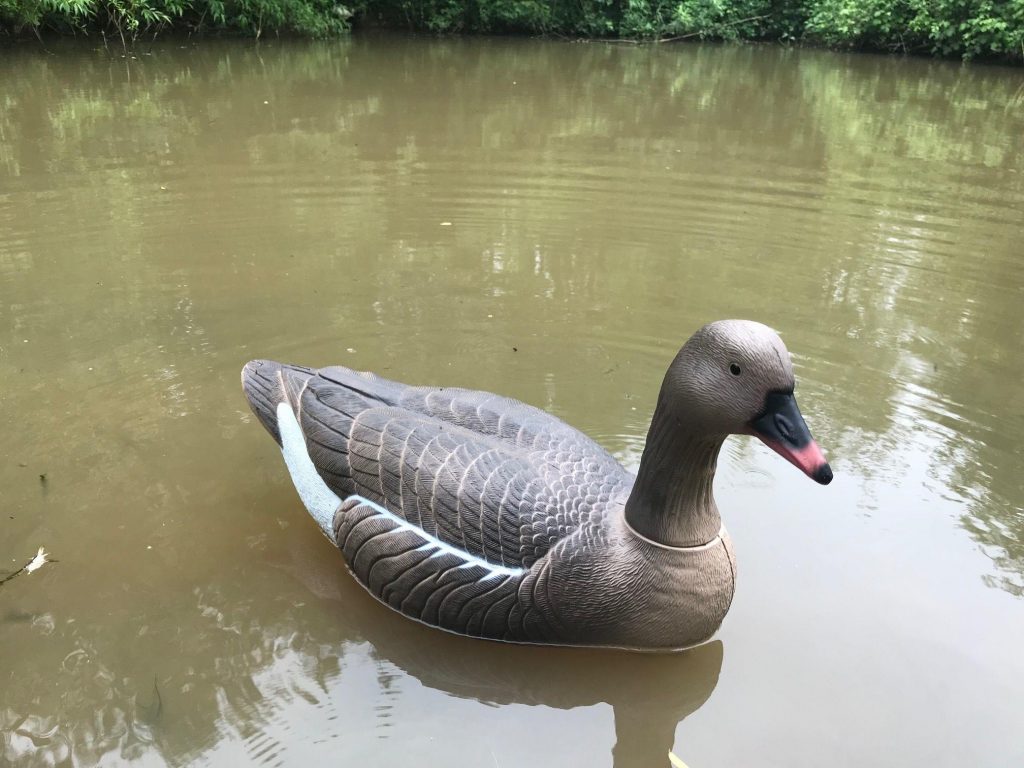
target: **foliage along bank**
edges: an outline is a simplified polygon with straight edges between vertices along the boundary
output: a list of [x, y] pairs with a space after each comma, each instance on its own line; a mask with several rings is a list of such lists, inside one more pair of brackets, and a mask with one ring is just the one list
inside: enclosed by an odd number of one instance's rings
[[10, 34], [30, 32], [105, 33], [128, 40], [169, 31], [182, 32], [220, 31], [257, 37], [273, 34], [295, 34], [321, 37], [337, 34], [361, 24], [443, 33], [512, 33], [628, 40], [700, 39], [799, 42], [833, 47], [1024, 61], [1024, 0], [672, 0], [344, 0], [48, 0], [0, 0], [0, 31]]

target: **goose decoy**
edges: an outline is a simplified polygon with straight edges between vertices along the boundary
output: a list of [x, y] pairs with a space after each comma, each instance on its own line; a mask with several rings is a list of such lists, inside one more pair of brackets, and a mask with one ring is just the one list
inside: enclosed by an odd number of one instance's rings
[[819, 483], [829, 484], [833, 474], [796, 406], [791, 356], [774, 330], [752, 321], [728, 320], [704, 325], [681, 347], [664, 378], [637, 474], [628, 472], [595, 442], [550, 414], [506, 397], [463, 389], [411, 386], [341, 367], [313, 369], [258, 360], [243, 367], [242, 384], [254, 413], [278, 443], [301, 500], [326, 536], [340, 548], [353, 575], [377, 599], [412, 619], [459, 634], [514, 642], [606, 647], [654, 651], [680, 650], [709, 640], [725, 618], [735, 590], [735, 557], [711, 490], [718, 453], [728, 434], [755, 435]]

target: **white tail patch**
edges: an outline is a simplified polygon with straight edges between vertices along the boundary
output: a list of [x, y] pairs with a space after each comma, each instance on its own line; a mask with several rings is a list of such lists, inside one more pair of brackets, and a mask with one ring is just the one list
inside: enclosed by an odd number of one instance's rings
[[[326, 484], [317, 472], [308, 452], [304, 436], [293, 411], [287, 402], [281, 402], [277, 407], [278, 430], [281, 438], [283, 456], [295, 487], [304, 505], [327, 537], [337, 546], [333, 530], [333, 518], [342, 501]], [[404, 530], [412, 532], [423, 539], [424, 543], [417, 551], [432, 551], [431, 558], [449, 554], [463, 561], [459, 568], [479, 567], [486, 572], [482, 579], [486, 580], [503, 576], [518, 576], [525, 572], [523, 568], [512, 568], [491, 563], [455, 547], [429, 534], [413, 524], [376, 503], [357, 494], [347, 498], [357, 500], [360, 504], [370, 506], [377, 514], [385, 517], [396, 525], [396, 530]]]
[[277, 407], [278, 430], [281, 437], [283, 456], [295, 487], [304, 505], [324, 533], [333, 543], [337, 544], [333, 531], [333, 522], [334, 514], [342, 501], [326, 484], [317, 472], [308, 452], [301, 428], [288, 402], [280, 402]]

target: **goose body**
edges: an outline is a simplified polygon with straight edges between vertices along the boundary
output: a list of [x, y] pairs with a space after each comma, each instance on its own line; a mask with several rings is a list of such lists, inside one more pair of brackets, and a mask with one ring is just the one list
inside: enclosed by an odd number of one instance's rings
[[[460, 634], [514, 642], [616, 647], [640, 650], [678, 650], [710, 639], [728, 611], [735, 588], [735, 558], [711, 492], [715, 458], [728, 433], [751, 430], [822, 483], [832, 475], [799, 417], [766, 408], [772, 397], [792, 397], [792, 373], [782, 341], [768, 328], [743, 320], [706, 325], [683, 347], [666, 376], [637, 477], [627, 471], [595, 442], [550, 414], [507, 397], [463, 389], [410, 386], [341, 367], [314, 369], [255, 360], [242, 369], [243, 387], [255, 414], [278, 442], [301, 499], [327, 537], [340, 548], [353, 575], [377, 599], [412, 619]], [[699, 389], [690, 378], [710, 375], [693, 366], [710, 353], [727, 373], [741, 363], [756, 391], [749, 403], [724, 401], [722, 388]], [[766, 422], [777, 434], [780, 418], [785, 436], [766, 436], [750, 425]]]

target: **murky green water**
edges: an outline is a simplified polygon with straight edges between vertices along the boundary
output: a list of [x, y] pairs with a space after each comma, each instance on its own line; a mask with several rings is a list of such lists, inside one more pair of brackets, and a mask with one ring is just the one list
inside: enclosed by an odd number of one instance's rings
[[[16, 568], [44, 544], [61, 562], [0, 586], [0, 764], [148, 765], [659, 766], [671, 748], [691, 766], [1009, 766], [1024, 763], [1024, 347], [1024, 81], [1019, 70], [758, 48], [624, 47], [529, 41], [374, 39], [316, 44], [167, 43], [127, 59], [86, 48], [0, 50], [0, 572]], [[300, 506], [274, 444], [249, 414], [237, 380], [241, 363], [255, 356], [316, 365], [340, 362], [416, 383], [454, 384], [502, 392], [548, 409], [591, 434], [635, 468], [661, 376], [679, 344], [703, 321], [732, 315], [759, 319], [781, 330], [797, 361], [800, 402], [838, 477], [823, 489], [747, 438], [727, 442], [716, 488], [737, 550], [740, 580], [733, 608], [714, 644], [675, 658], [499, 646], [439, 634], [386, 612], [360, 589]]]

